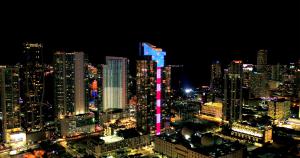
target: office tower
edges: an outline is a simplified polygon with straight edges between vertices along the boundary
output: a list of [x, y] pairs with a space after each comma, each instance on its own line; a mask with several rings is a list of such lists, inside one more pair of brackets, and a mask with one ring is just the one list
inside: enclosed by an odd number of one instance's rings
[[161, 114], [162, 96], [162, 85], [161, 87], [162, 81], [162, 70], [164, 66], [164, 58], [166, 54], [166, 52], [162, 51], [162, 49], [148, 43], [142, 43], [140, 46], [140, 53], [144, 53], [140, 55], [149, 56], [151, 56], [152, 60], [156, 61], [157, 62], [156, 73], [156, 135], [160, 135], [161, 127], [161, 126], [165, 124], [161, 124]]
[[106, 65], [103, 65], [103, 110], [105, 111], [109, 109], [125, 109], [127, 104], [127, 87], [128, 67], [129, 61], [127, 58], [119, 57], [115, 57], [107, 56], [106, 59]]
[[21, 101], [20, 97], [19, 68], [17, 67], [1, 66], [0, 69], [0, 86], [1, 116], [1, 142], [4, 142], [10, 144], [13, 148], [17, 148], [26, 144], [26, 135], [23, 131], [22, 133], [21, 123], [20, 112], [21, 112], [20, 105]]
[[258, 51], [257, 54], [257, 72], [264, 73], [266, 71], [267, 59], [267, 52], [269, 51], [265, 50], [262, 49]]
[[222, 92], [222, 78], [221, 65], [219, 61], [214, 62], [211, 66], [211, 75], [210, 88], [213, 93], [218, 95], [219, 94]]
[[43, 60], [43, 56], [42, 52], [43, 46], [39, 43], [23, 43], [23, 57], [21, 63], [20, 75], [21, 79], [21, 96], [24, 101], [22, 108], [23, 117], [22, 122], [23, 127], [25, 128], [27, 132], [31, 132], [40, 131], [43, 127], [42, 109], [44, 90], [44, 77]]
[[268, 98], [267, 102], [268, 104], [268, 116], [269, 116], [273, 119], [275, 124], [279, 123], [280, 121], [284, 121], [286, 119], [290, 116], [290, 110], [291, 102], [289, 100], [273, 98]]
[[243, 82], [242, 73], [242, 61], [238, 60], [233, 60], [235, 61], [232, 61], [228, 69], [223, 73], [225, 73], [224, 78], [225, 81], [224, 86], [224, 98], [225, 96], [224, 110], [223, 114], [226, 121], [232, 122], [241, 120], [242, 114], [242, 102], [243, 104], [242, 97], [243, 97], [242, 92], [242, 86]]
[[54, 57], [54, 85], [55, 95], [54, 93], [56, 112], [56, 117], [60, 119], [64, 118], [66, 116], [72, 116], [86, 113], [87, 109], [85, 103], [85, 92], [84, 73], [85, 75], [84, 68], [84, 52], [69, 52], [71, 53], [63, 52], [55, 52]]
[[156, 94], [156, 62], [152, 60], [151, 61], [151, 57], [145, 57], [145, 59], [141, 60], [137, 60], [136, 79], [136, 93], [138, 101], [137, 102], [136, 111], [137, 129], [142, 132], [148, 135], [151, 131], [155, 131], [155, 123]]

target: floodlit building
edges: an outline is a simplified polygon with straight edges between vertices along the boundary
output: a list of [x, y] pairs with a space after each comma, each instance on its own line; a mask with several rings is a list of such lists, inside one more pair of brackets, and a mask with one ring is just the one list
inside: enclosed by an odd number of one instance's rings
[[128, 101], [127, 95], [128, 91], [128, 84], [127, 86], [128, 78], [128, 67], [129, 61], [127, 58], [119, 57], [115, 57], [107, 56], [106, 59], [106, 65], [103, 65], [103, 110], [105, 111], [109, 109], [125, 109]]
[[290, 115], [290, 110], [291, 102], [289, 100], [273, 98], [270, 98], [268, 101], [268, 116], [270, 116], [273, 120], [274, 118], [274, 123], [276, 124], [287, 119]]
[[236, 122], [232, 124], [231, 131], [232, 129], [231, 134], [232, 136], [252, 142], [259, 143], [261, 144], [269, 142], [273, 142], [272, 137], [272, 127], [270, 126], [252, 127], [254, 126], [245, 125]]
[[222, 119], [223, 113], [223, 104], [220, 102], [208, 102], [202, 105], [200, 113], [203, 115], [204, 115], [217, 119]]

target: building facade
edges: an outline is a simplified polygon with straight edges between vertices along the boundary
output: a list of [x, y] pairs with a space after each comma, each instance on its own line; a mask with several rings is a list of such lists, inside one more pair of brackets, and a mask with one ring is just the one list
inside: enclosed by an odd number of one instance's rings
[[211, 91], [215, 94], [218, 95], [222, 93], [222, 86], [223, 84], [222, 79], [223, 81], [222, 77], [222, 74], [221, 65], [219, 61], [214, 62], [211, 66], [211, 70], [210, 87]]
[[257, 72], [264, 73], [266, 71], [267, 59], [267, 52], [269, 51], [262, 49], [258, 51], [257, 54]]
[[89, 113], [80, 115], [72, 116], [68, 116], [61, 120], [60, 121], [60, 130], [61, 137], [65, 138], [66, 137], [73, 137], [85, 134], [89, 134], [95, 132], [95, 117], [93, 113]]
[[166, 53], [162, 49], [148, 43], [142, 43], [140, 48], [142, 49], [141, 54], [142, 55], [146, 56], [150, 56], [153, 61], [156, 61], [157, 65], [156, 70], [156, 131], [156, 135], [160, 135], [161, 131], [161, 128], [164, 128], [165, 123], [161, 123], [162, 120], [167, 120], [164, 118], [162, 118], [162, 112], [165, 107], [162, 106], [165, 106], [163, 98], [163, 91], [165, 90], [162, 90], [162, 79], [163, 81], [162, 75], [165, 64], [164, 57], [165, 59]]
[[272, 98], [267, 101], [268, 107], [268, 116], [269, 116], [273, 119], [275, 124], [279, 123], [281, 121], [287, 120], [290, 115], [290, 110], [291, 102], [288, 100], [282, 99]]
[[60, 119], [64, 118], [66, 116], [77, 115], [86, 113], [87, 111], [85, 99], [85, 90], [84, 73], [85, 75], [84, 68], [84, 52], [73, 52], [69, 53], [65, 52], [56, 52], [54, 55], [54, 86], [55, 92], [54, 96], [55, 100], [54, 101], [56, 109], [55, 112], [57, 118]]
[[89, 111], [94, 113], [95, 117], [95, 123], [100, 126], [101, 122], [100, 121], [100, 115], [103, 111], [102, 92], [102, 84], [103, 76], [102, 69], [102, 65], [94, 66], [90, 64], [89, 63], [86, 67], [85, 85], [86, 89], [86, 103], [88, 106], [86, 107], [90, 110]]
[[0, 86], [1, 116], [1, 142], [7, 144], [12, 147], [12, 150], [21, 151], [26, 148], [26, 133], [22, 130], [21, 123], [21, 110], [20, 105], [21, 101], [20, 96], [20, 82], [19, 69], [18, 67], [0, 66]]
[[211, 116], [211, 117], [219, 119], [222, 119], [223, 113], [223, 109], [222, 111], [223, 105], [221, 102], [208, 102], [203, 105], [202, 105], [200, 114], [201, 113], [203, 115]]
[[22, 108], [23, 114], [22, 116], [24, 117], [22, 123], [24, 128], [28, 132], [33, 132], [40, 131], [43, 127], [42, 107], [44, 91], [44, 76], [43, 59], [43, 55], [42, 53], [43, 47], [41, 43], [23, 43], [23, 59], [21, 63], [21, 69], [20, 73], [21, 81], [21, 96], [24, 101]]
[[106, 65], [103, 65], [103, 110], [105, 111], [109, 109], [125, 109], [128, 101], [127, 94], [128, 67], [129, 61], [127, 58], [119, 57], [115, 57], [107, 56], [106, 59]]
[[155, 131], [155, 121], [156, 89], [156, 62], [151, 60], [151, 58], [146, 59], [142, 60], [137, 60], [137, 68], [136, 85], [137, 91], [136, 89], [137, 99], [136, 114], [137, 126], [138, 130], [148, 134], [152, 131]]
[[242, 105], [243, 101], [242, 88], [243, 81], [242, 70], [242, 61], [238, 60], [233, 60], [235, 61], [232, 61], [227, 71], [225, 71], [224, 78], [225, 83], [224, 84], [224, 95], [225, 101], [223, 105], [224, 105], [223, 119], [231, 122], [241, 120], [242, 114]]
[[244, 125], [239, 123], [234, 122], [236, 123], [233, 123], [231, 129], [232, 129], [231, 134], [232, 136], [245, 140], [255, 143], [263, 144], [269, 142], [273, 143], [272, 136], [272, 128], [273, 127], [269, 126], [253, 127], [248, 125]]

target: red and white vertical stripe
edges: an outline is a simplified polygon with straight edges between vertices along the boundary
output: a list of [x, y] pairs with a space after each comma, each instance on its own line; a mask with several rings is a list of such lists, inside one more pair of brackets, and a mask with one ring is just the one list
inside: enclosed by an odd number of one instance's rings
[[157, 71], [156, 86], [156, 135], [160, 135], [161, 127], [161, 122], [160, 124], [161, 120], [161, 67], [157, 67]]

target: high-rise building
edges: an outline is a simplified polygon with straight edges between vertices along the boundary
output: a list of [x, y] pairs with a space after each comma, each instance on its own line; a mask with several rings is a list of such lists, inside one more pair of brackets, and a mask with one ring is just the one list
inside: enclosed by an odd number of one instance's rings
[[23, 58], [21, 64], [21, 69], [20, 73], [21, 81], [21, 96], [24, 101], [22, 108], [23, 117], [22, 122], [23, 127], [25, 128], [27, 132], [31, 132], [40, 131], [43, 127], [42, 107], [44, 91], [44, 77], [43, 60], [43, 56], [42, 52], [43, 46], [39, 43], [23, 43]]
[[161, 110], [161, 127], [163, 128], [167, 128], [170, 126], [171, 110], [171, 105], [173, 100], [172, 96], [173, 94], [171, 86], [171, 77], [172, 67], [169, 65], [162, 68], [162, 81], [161, 85], [162, 107], [163, 107]]
[[23, 131], [22, 133], [21, 122], [21, 116], [20, 118], [21, 111], [20, 106], [21, 100], [20, 95], [19, 68], [17, 67], [1, 66], [0, 69], [0, 91], [1, 111], [0, 109], [1, 115], [1, 142], [7, 143], [12, 146], [13, 150], [15, 148], [19, 148], [25, 145], [26, 143], [26, 135]]
[[261, 72], [262, 73], [266, 71], [267, 59], [267, 52], [269, 51], [265, 50], [262, 49], [258, 51], [257, 54], [257, 72]]
[[281, 69], [281, 65], [278, 63], [279, 64], [273, 65], [271, 67], [272, 70], [271, 79], [277, 81], [281, 81], [282, 79]]
[[125, 109], [127, 104], [128, 97], [127, 96], [127, 88], [128, 67], [129, 61], [127, 58], [119, 57], [115, 57], [107, 56], [106, 59], [106, 65], [103, 65], [103, 110], [105, 111], [109, 109]]
[[136, 93], [138, 101], [137, 103], [136, 110], [136, 114], [137, 126], [138, 130], [139, 130], [147, 134], [148, 134], [152, 131], [155, 131], [155, 123], [156, 94], [156, 62], [152, 60], [151, 61], [151, 57], [145, 57], [145, 59], [141, 60], [137, 60], [136, 85]]
[[242, 61], [238, 60], [235, 60], [231, 62], [231, 63], [228, 70], [225, 71], [224, 78], [225, 83], [224, 84], [224, 93], [225, 101], [223, 111], [224, 109], [223, 115], [225, 116], [223, 116], [225, 120], [231, 122], [238, 121], [242, 119], [242, 102], [243, 104], [242, 97], [243, 99], [242, 90], [243, 79], [242, 76]]
[[219, 61], [214, 62], [211, 66], [211, 75], [210, 88], [213, 93], [217, 95], [221, 93], [222, 91], [222, 78], [221, 65]]
[[85, 80], [86, 84], [86, 104], [88, 105], [89, 111], [93, 112], [95, 117], [95, 121], [98, 126], [100, 123], [100, 113], [103, 112], [102, 99], [102, 75], [102, 65], [94, 66], [90, 64], [88, 64], [86, 68], [87, 68]]
[[156, 135], [160, 135], [161, 130], [162, 126], [164, 128], [165, 123], [161, 124], [161, 120], [166, 120], [161, 118], [162, 114], [161, 112], [164, 107], [161, 108], [162, 104], [164, 106], [162, 95], [162, 79], [162, 73], [164, 65], [164, 60], [166, 53], [162, 49], [148, 43], [142, 43], [140, 47], [141, 51], [140, 50], [141, 55], [147, 56], [151, 56], [151, 59], [155, 61], [156, 61], [157, 65], [156, 70]]
[[56, 52], [54, 55], [54, 81], [55, 97], [54, 95], [55, 100], [54, 105], [56, 108], [56, 117], [60, 119], [64, 118], [66, 116], [72, 116], [86, 113], [87, 111], [85, 99], [85, 86], [84, 77], [85, 71], [84, 73], [85, 68], [84, 61], [84, 52], [73, 52], [69, 53], [65, 52]]

